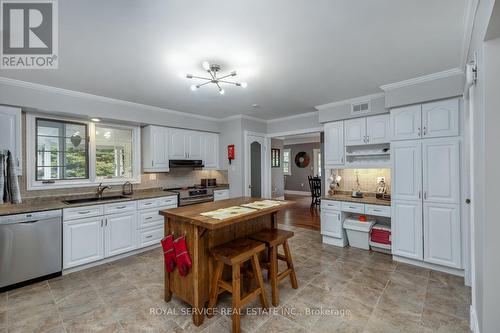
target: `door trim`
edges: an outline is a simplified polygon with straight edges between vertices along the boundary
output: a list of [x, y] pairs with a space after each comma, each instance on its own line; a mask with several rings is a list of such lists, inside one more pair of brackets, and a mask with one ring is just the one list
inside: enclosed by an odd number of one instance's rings
[[263, 145], [261, 152], [261, 196], [269, 198], [271, 197], [271, 167], [270, 162], [271, 158], [270, 143], [271, 139], [265, 134], [246, 130], [244, 132], [244, 187], [243, 196], [251, 196], [248, 190], [251, 180], [251, 172], [250, 174], [251, 166], [251, 158], [250, 141], [250, 137], [258, 137], [262, 139]]

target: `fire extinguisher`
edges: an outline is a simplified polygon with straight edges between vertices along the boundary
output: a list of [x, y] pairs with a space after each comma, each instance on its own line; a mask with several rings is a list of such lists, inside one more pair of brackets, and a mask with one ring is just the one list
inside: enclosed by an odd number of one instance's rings
[[235, 148], [234, 144], [230, 144], [232, 145], [228, 145], [228, 159], [230, 165], [231, 163], [231, 161], [235, 159]]

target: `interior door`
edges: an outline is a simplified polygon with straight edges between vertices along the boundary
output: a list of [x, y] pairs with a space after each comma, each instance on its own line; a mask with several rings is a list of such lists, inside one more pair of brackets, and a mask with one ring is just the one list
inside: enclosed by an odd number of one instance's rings
[[421, 105], [412, 105], [409, 106], [391, 109], [390, 116], [390, 120], [391, 140], [402, 140], [417, 139], [421, 137]]
[[418, 141], [400, 141], [400, 142], [391, 142], [391, 150], [392, 166], [391, 170], [392, 188], [392, 197], [396, 200], [421, 200], [422, 196], [422, 144]]
[[371, 144], [386, 143], [390, 142], [390, 129], [389, 131], [390, 123], [390, 118], [388, 114], [383, 114], [385, 115], [374, 116], [366, 118], [367, 130], [367, 143]]
[[352, 119], [345, 121], [345, 145], [364, 145], [366, 142], [366, 118], [362, 117], [363, 118], [358, 118]]
[[327, 166], [342, 165], [344, 164], [344, 156], [345, 152], [344, 143], [344, 137], [343, 122], [336, 122], [328, 123], [324, 125], [325, 147], [325, 155], [324, 153], [325, 163]]
[[105, 257], [111, 256], [130, 251], [136, 248], [136, 212], [130, 212], [126, 213], [114, 214], [105, 216]]
[[186, 135], [186, 131], [178, 129], [171, 129], [169, 135], [170, 140], [169, 159], [187, 159]]
[[422, 218], [422, 200], [412, 201], [401, 201], [393, 200], [391, 203], [391, 217], [392, 221], [391, 226], [392, 230], [392, 250], [393, 254], [408, 258], [422, 260], [423, 258], [423, 246], [422, 235], [423, 231]]
[[264, 164], [266, 147], [265, 149], [265, 141], [264, 137], [259, 136], [247, 135], [247, 149], [249, 153], [245, 156], [249, 157], [249, 160], [246, 164], [248, 171], [245, 172], [247, 177], [246, 182], [247, 186], [246, 193], [247, 196], [257, 197], [261, 197], [264, 192], [264, 178], [265, 176], [264, 171], [266, 166]]
[[446, 138], [442, 139], [423, 140], [422, 146], [423, 156], [423, 196], [424, 202], [449, 203], [453, 203], [458, 204], [460, 200], [460, 152], [460, 143], [459, 139], [451, 139]]
[[423, 104], [422, 107], [422, 123], [423, 127], [422, 136], [430, 138], [434, 137], [457, 136], [459, 133], [459, 99], [450, 99], [452, 100], [447, 100]]
[[67, 221], [63, 223], [63, 269], [69, 268], [96, 261], [104, 258], [104, 252], [103, 225], [103, 221], [102, 217], [94, 217], [92, 218], [79, 219], [71, 221]]
[[424, 261], [455, 268], [462, 268], [461, 261], [461, 236], [460, 213], [459, 205], [452, 204], [424, 203]]

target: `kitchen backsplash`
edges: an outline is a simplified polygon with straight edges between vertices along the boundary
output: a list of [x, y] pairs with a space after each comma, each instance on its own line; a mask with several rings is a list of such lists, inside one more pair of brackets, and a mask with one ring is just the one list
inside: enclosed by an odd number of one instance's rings
[[[377, 177], [385, 176], [385, 180], [387, 188], [387, 192], [390, 193], [391, 191], [391, 176], [390, 169], [339, 169], [335, 171], [343, 178], [340, 182], [340, 190], [351, 191], [357, 187], [356, 180], [356, 174], [359, 178], [360, 188], [362, 192], [376, 192], [378, 185], [377, 181]], [[328, 172], [327, 176], [331, 175]]]
[[[228, 178], [227, 171], [205, 170], [175, 169], [171, 169], [170, 173], [149, 173], [141, 175], [141, 184], [134, 184], [134, 189], [141, 189], [156, 188], [160, 187], [165, 188], [170, 188], [188, 186], [192, 186], [200, 183], [201, 178], [215, 178], [219, 184], [228, 184]], [[22, 198], [25, 199], [43, 196], [79, 195], [86, 194], [94, 194], [95, 192], [96, 186], [88, 187], [64, 189], [26, 191], [26, 187], [25, 179], [24, 175], [19, 178]], [[114, 185], [110, 191], [121, 191], [121, 185]]]

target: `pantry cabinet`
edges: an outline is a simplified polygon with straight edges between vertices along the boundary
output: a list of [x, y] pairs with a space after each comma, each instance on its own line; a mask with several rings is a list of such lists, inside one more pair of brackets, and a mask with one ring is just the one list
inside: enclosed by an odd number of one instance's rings
[[113, 214], [105, 217], [104, 221], [105, 249], [104, 253], [106, 257], [112, 256], [126, 252], [128, 252], [136, 248], [136, 212], [125, 212], [127, 213]]
[[22, 161], [21, 120], [22, 115], [20, 108], [4, 106], [0, 105], [0, 150], [7, 150], [11, 152], [17, 175], [22, 175]]
[[393, 198], [397, 198], [399, 200], [420, 200], [422, 191], [422, 144], [418, 141], [402, 141], [400, 142], [395, 142], [391, 144], [393, 167], [391, 169], [391, 176], [392, 186], [391, 190]]
[[328, 123], [324, 125], [325, 145], [325, 166], [339, 166], [343, 165], [345, 161], [344, 158], [345, 151], [344, 142], [344, 122], [343, 121]]
[[422, 234], [423, 230], [422, 223], [422, 201], [411, 201], [393, 200], [391, 203], [391, 214], [392, 250], [393, 254], [413, 259], [422, 260], [423, 258], [423, 251]]

